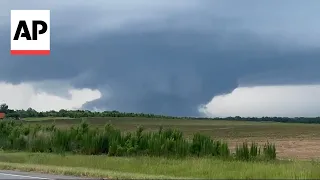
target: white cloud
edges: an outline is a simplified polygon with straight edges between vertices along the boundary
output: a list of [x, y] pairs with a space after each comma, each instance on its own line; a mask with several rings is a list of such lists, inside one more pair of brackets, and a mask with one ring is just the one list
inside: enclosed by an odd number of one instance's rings
[[[11, 109], [26, 109], [30, 107], [36, 110], [41, 111], [55, 110], [66, 109], [81, 109], [82, 105], [86, 103], [100, 98], [101, 94], [99, 90], [95, 90], [86, 88], [82, 89], [76, 89], [69, 86], [64, 86], [68, 88], [58, 86], [57, 89], [65, 89], [70, 97], [56, 95], [59, 93], [46, 92], [44, 89], [37, 88], [37, 83], [34, 82], [30, 83], [23, 83], [15, 85], [1, 81], [0, 86], [0, 103], [7, 103]], [[43, 87], [45, 83], [41, 82], [41, 86]], [[48, 83], [48, 84], [50, 88], [50, 83]], [[63, 82], [61, 85], [63, 86]]]
[[208, 116], [220, 116], [218, 117], [237, 116], [248, 117], [255, 116], [259, 117], [264, 116], [280, 116], [293, 117], [304, 116], [308, 117], [313, 116], [320, 116], [320, 110], [319, 106], [320, 102], [320, 85], [298, 85], [296, 86], [268, 86], [246, 87], [240, 87], [228, 94], [216, 96], [207, 104], [200, 108], [198, 110]]

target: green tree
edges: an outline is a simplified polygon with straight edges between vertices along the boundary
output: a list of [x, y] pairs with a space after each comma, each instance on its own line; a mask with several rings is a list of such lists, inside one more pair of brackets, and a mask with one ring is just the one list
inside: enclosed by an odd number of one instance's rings
[[0, 105], [0, 112], [5, 113], [9, 112], [8, 111], [8, 105], [4, 103]]

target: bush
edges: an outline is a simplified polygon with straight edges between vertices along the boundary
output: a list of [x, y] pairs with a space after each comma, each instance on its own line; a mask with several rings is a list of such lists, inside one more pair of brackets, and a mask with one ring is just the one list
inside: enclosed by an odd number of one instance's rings
[[236, 147], [236, 151], [235, 156], [236, 154], [236, 159], [241, 160], [246, 160], [246, 161], [250, 160], [250, 153], [248, 145], [245, 141], [242, 145], [242, 146], [237, 145]]
[[276, 152], [275, 145], [267, 143], [263, 147], [263, 152], [260, 156], [260, 148], [256, 143], [252, 143], [250, 148], [246, 142], [236, 147], [235, 156], [231, 156], [229, 147], [227, 143], [217, 140], [212, 140], [211, 137], [198, 133], [194, 134], [192, 140], [187, 140], [181, 131], [174, 129], [163, 129], [161, 126], [158, 132], [144, 132], [144, 127], [138, 127], [135, 133], [126, 132], [122, 132], [109, 124], [105, 125], [104, 129], [91, 128], [89, 124], [83, 121], [78, 125], [67, 129], [58, 129], [53, 124], [46, 127], [39, 125], [33, 127], [11, 121], [0, 121], [0, 148], [7, 150], [20, 150], [34, 152], [45, 152], [64, 153], [69, 152], [77, 154], [96, 155], [101, 154], [105, 154], [109, 156], [136, 156], [143, 155], [150, 156], [181, 157], [193, 156], [197, 157], [212, 156], [225, 159], [236, 158], [234, 159], [249, 161], [247, 160], [261, 159], [272, 160], [276, 158]]
[[263, 152], [264, 158], [267, 160], [272, 160], [276, 159], [276, 149], [275, 144], [271, 144], [268, 142], [264, 145]]

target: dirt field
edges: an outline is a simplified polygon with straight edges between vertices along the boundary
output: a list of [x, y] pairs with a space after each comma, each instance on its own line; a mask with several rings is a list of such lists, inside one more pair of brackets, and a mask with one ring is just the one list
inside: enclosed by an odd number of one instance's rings
[[[276, 144], [279, 158], [290, 159], [320, 159], [320, 125], [314, 124], [304, 124], [282, 123], [260, 122], [232, 121], [197, 120], [158, 119], [138, 118], [90, 118], [86, 120], [91, 124], [101, 127], [107, 123], [111, 123], [116, 127], [128, 131], [134, 131], [138, 125], [142, 125], [146, 130], [151, 131], [159, 130], [158, 129], [161, 124], [165, 128], [175, 128], [183, 131], [186, 136], [189, 136], [196, 132], [200, 132], [209, 135], [215, 139], [222, 139], [230, 142], [231, 147], [235, 147], [236, 144], [245, 141], [249, 142], [254, 141], [260, 143], [268, 141]], [[67, 127], [73, 124], [79, 123], [79, 119], [60, 119], [50, 120], [40, 119], [42, 120], [29, 119], [28, 123], [50, 124], [54, 121], [60, 127]]]

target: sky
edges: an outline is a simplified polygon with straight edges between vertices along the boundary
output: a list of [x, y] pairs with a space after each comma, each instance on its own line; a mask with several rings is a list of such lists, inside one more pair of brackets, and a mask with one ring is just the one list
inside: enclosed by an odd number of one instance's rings
[[[67, 109], [84, 109], [100, 111], [111, 110], [152, 113], [179, 116], [204, 116], [208, 117], [245, 116], [285, 116], [289, 117], [302, 116], [320, 116], [320, 110], [320, 73], [318, 69], [320, 62], [320, 26], [318, 22], [320, 1], [316, 0], [284, 0], [280, 1], [274, 0], [177, 0], [173, 1], [165, 0], [90, 0], [56, 1], [42, 0], [1, 0], [0, 8], [0, 102], [4, 102], [14, 109], [26, 109], [30, 107], [40, 111]], [[10, 55], [10, 13], [11, 9], [51, 9], [51, 55], [39, 57], [16, 57]]]

